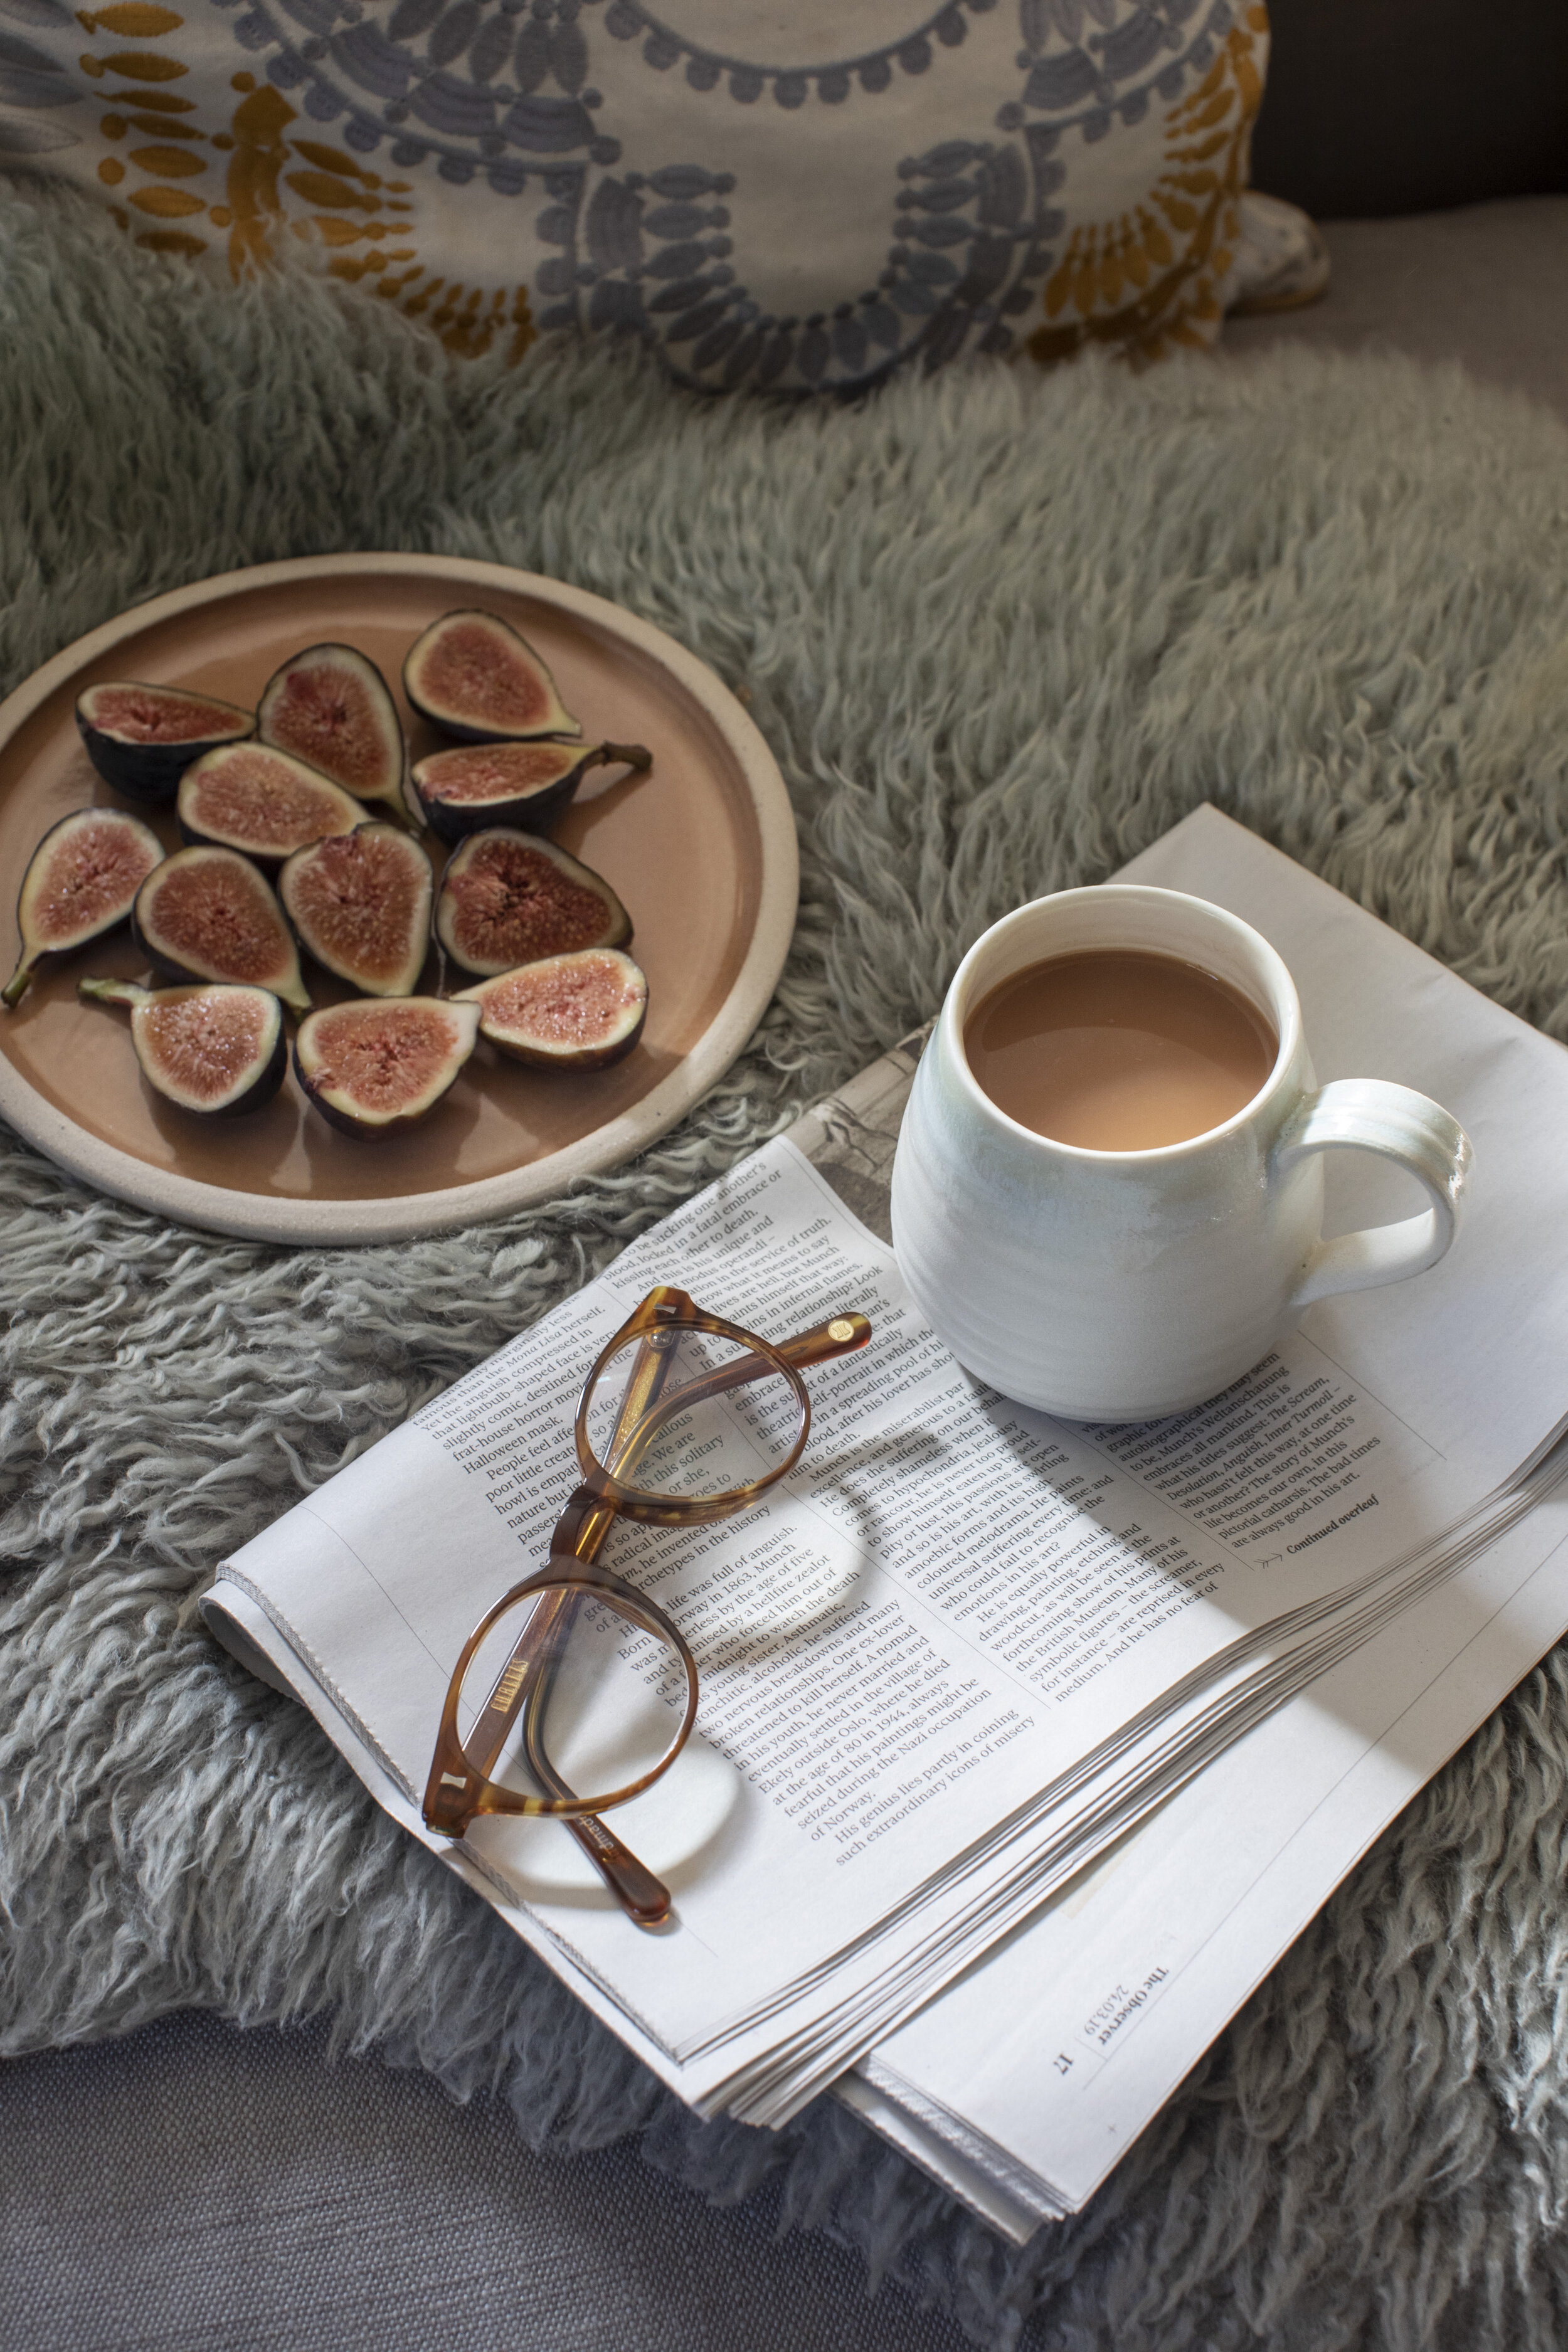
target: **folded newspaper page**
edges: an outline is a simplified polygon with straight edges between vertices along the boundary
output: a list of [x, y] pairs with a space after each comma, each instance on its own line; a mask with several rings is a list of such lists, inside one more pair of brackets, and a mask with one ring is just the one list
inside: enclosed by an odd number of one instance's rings
[[[960, 1369], [913, 1308], [885, 1237], [885, 1169], [913, 1057], [898, 1054], [636, 1243], [598, 1279], [237, 1553], [207, 1603], [300, 1694], [389, 1811], [464, 1874], [664, 2078], [700, 2108], [777, 2124], [879, 2043], [873, 2092], [926, 2126], [962, 2107], [962, 2095], [886, 2055], [887, 2039], [1177, 1790], [1185, 1805], [1235, 1744], [1458, 1578], [1532, 1507], [1517, 1476], [1552, 1446], [1568, 1403], [1555, 1339], [1563, 1304], [1535, 1244], [1568, 1136], [1561, 1051], [1489, 1006], [1499, 1030], [1445, 1056], [1426, 1034], [1473, 992], [1224, 819], [1205, 812], [1178, 830], [1200, 867], [1230, 855], [1305, 912], [1289, 943], [1255, 913], [1242, 870], [1231, 902], [1283, 948], [1300, 985], [1321, 1074], [1393, 1076], [1438, 1097], [1470, 1127], [1478, 1150], [1477, 1209], [1447, 1262], [1401, 1290], [1327, 1302], [1264, 1363], [1210, 1406], [1143, 1429], [1072, 1427], [1008, 1403]], [[576, 1473], [569, 1430], [577, 1385], [605, 1339], [658, 1281], [775, 1339], [853, 1307], [874, 1325], [865, 1354], [812, 1373], [813, 1435], [803, 1463], [743, 1518], [693, 1531], [618, 1526], [608, 1558], [680, 1623], [704, 1674], [698, 1735], [664, 1780], [613, 1816], [617, 1832], [673, 1889], [674, 1923], [656, 1937], [633, 1927], [555, 1822], [482, 1820], [458, 1845], [428, 1836], [416, 1810], [457, 1651], [489, 1603], [536, 1567]], [[1352, 968], [1340, 909], [1401, 967]], [[1554, 1056], [1555, 1108], [1530, 1055]], [[1403, 1033], [1383, 1024], [1389, 988], [1404, 1007]], [[1340, 1223], [1370, 1221], [1353, 1198]]]
[[[1148, 1822], [843, 2079], [839, 2092], [939, 2179], [1015, 2239], [1084, 2202], [1366, 1847], [1568, 1626], [1568, 1499], [1545, 1465], [1494, 1531], [1458, 1575], [1237, 1744]], [[1129, 877], [1191, 890], [1233, 908], [1270, 938], [1297, 972], [1321, 1076], [1384, 1075], [1419, 1085], [1454, 1109], [1478, 1142], [1478, 1191], [1462, 1246], [1482, 1267], [1473, 1326], [1446, 1311], [1429, 1325], [1437, 1353], [1476, 1381], [1474, 1412], [1484, 1413], [1497, 1340], [1518, 1305], [1517, 1281], [1492, 1287], [1510, 1262], [1541, 1296], [1518, 1371], [1550, 1402], [1558, 1370], [1546, 1324], [1563, 1313], [1568, 1057], [1241, 829], [1205, 808], [1130, 866]], [[1352, 1306], [1316, 1308], [1305, 1328], [1345, 1361], [1369, 1348], [1374, 1330], [1328, 1339], [1322, 1327]], [[1421, 1281], [1377, 1297], [1383, 1309], [1421, 1323], [1427, 1304]], [[1340, 1224], [1402, 1210], [1392, 1196], [1345, 1203]], [[858, 1171], [863, 1213], [876, 1215], [871, 1162], [862, 1143]], [[896, 1133], [900, 1100], [880, 1087], [879, 1124]]]

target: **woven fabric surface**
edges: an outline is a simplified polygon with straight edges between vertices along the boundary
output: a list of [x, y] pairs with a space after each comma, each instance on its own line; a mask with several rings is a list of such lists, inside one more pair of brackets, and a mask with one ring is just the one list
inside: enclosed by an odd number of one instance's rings
[[331, 2054], [326, 2024], [239, 2032], [204, 2011], [185, 2011], [116, 2043], [36, 2053], [0, 2068], [0, 2244], [5, 2248], [0, 2341], [8, 2352], [966, 2352], [958, 2326], [887, 2281], [868, 2305], [858, 2256], [810, 2232], [779, 2237], [776, 2188], [717, 2210], [646, 2166], [633, 2139], [563, 2159], [528, 2149], [503, 2102], [480, 2095], [459, 2108], [426, 2075]]
[[310, 1722], [177, 1623], [181, 1601], [221, 1555], [605, 1262], [620, 1244], [932, 1010], [963, 950], [1018, 899], [1103, 877], [1205, 797], [1269, 838], [1527, 1018], [1568, 1037], [1568, 432], [1525, 402], [1404, 361], [1284, 351], [1230, 370], [1186, 360], [1137, 379], [1096, 364], [1042, 379], [991, 362], [897, 383], [861, 407], [707, 402], [673, 390], [635, 356], [564, 351], [453, 370], [435, 344], [375, 304], [320, 282], [225, 292], [125, 246], [71, 198], [0, 190], [0, 685], [132, 602], [243, 562], [344, 547], [429, 548], [512, 561], [605, 593], [674, 633], [746, 694], [795, 796], [805, 875], [796, 945], [759, 1036], [697, 1115], [637, 1164], [535, 1214], [396, 1249], [306, 1254], [210, 1239], [89, 1194], [19, 1145], [4, 1155], [5, 1357], [0, 1607], [0, 2049], [16, 2053], [114, 2034], [193, 2004], [242, 2021], [330, 2016], [337, 2039], [503, 2099], [534, 2147], [579, 2150], [638, 2134], [647, 2158], [716, 2202], [769, 2187], [785, 2221], [816, 2224], [954, 2313], [977, 2342], [1110, 2348], [1555, 2346], [1568, 2301], [1564, 1849], [1568, 1834], [1568, 1661], [1549, 1659], [1379, 1844], [1082, 2216], [1009, 2250], [828, 2102], [779, 2137], [692, 2122], [462, 1887], [382, 1819]]

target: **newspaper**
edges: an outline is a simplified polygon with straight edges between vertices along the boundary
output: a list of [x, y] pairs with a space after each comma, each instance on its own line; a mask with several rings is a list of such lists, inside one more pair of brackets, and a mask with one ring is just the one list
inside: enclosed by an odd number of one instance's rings
[[[1138, 867], [1236, 907], [1281, 946], [1299, 982], [1321, 1074], [1400, 1077], [1448, 1103], [1478, 1143], [1477, 1208], [1449, 1262], [1398, 1292], [1331, 1302], [1215, 1404], [1141, 1430], [1071, 1427], [1009, 1404], [960, 1370], [912, 1307], [887, 1242], [886, 1175], [914, 1052], [899, 1053], [626, 1251], [606, 1274], [235, 1555], [204, 1612], [299, 1692], [389, 1811], [464, 1874], [670, 2084], [700, 2108], [777, 2124], [858, 2061], [868, 2069], [851, 2095], [945, 2178], [967, 2167], [1009, 2227], [1074, 2200], [1070, 2169], [997, 2107], [966, 2117], [960, 2049], [984, 2040], [990, 1997], [960, 1978], [988, 1952], [996, 1967], [1082, 1896], [1084, 1871], [1168, 1801], [1202, 1821], [1204, 1780], [1245, 1739], [1422, 1613], [1423, 1639], [1447, 1664], [1464, 1649], [1474, 1568], [1542, 1518], [1568, 1391], [1556, 1349], [1565, 1272], [1541, 1263], [1540, 1229], [1568, 1139], [1564, 1056], [1214, 812], [1200, 812]], [[777, 1336], [854, 1307], [875, 1327], [866, 1355], [813, 1373], [814, 1432], [806, 1459], [746, 1518], [703, 1532], [618, 1528], [613, 1559], [677, 1617], [705, 1671], [698, 1736], [667, 1779], [614, 1817], [618, 1832], [675, 1892], [675, 1924], [657, 1937], [632, 1928], [556, 1823], [482, 1822], [458, 1847], [428, 1837], [416, 1808], [456, 1650], [484, 1607], [533, 1566], [574, 1475], [569, 1425], [576, 1384], [603, 1341], [657, 1280], [674, 1280], [730, 1318]], [[1038, 2004], [1041, 2053], [1059, 2023]]]
[[[1436, 1594], [1257, 1729], [839, 2084], [840, 2095], [997, 2227], [1021, 2242], [1046, 2218], [1080, 2208], [1359, 1856], [1544, 1652], [1568, 1630], [1568, 1499], [1550, 1494], [1466, 1568], [1461, 1584]], [[1564, 1299], [1561, 1222], [1568, 1058], [1216, 814], [1203, 809], [1127, 868], [1128, 877], [1194, 891], [1232, 908], [1271, 938], [1296, 971], [1321, 1076], [1378, 1074], [1419, 1085], [1456, 1110], [1478, 1142], [1478, 1201], [1452, 1272], [1485, 1307], [1471, 1325], [1433, 1315], [1444, 1405], [1451, 1363], [1469, 1383], [1478, 1416], [1497, 1374], [1522, 1285], [1541, 1291], [1517, 1368], [1526, 1396], [1561, 1377], [1547, 1327]], [[830, 1114], [837, 1133], [859, 1137], [854, 1174], [862, 1213], [876, 1216], [876, 1172], [884, 1186], [902, 1101], [899, 1086], [874, 1081], [874, 1127], [889, 1143], [874, 1154], [856, 1108]], [[1322, 1327], [1357, 1310], [1316, 1308], [1306, 1328], [1349, 1360], [1363, 1361], [1380, 1334], [1361, 1301], [1356, 1331], [1329, 1339]], [[1341, 1168], [1338, 1225], [1402, 1211], [1396, 1196], [1348, 1198]], [[1428, 1303], [1418, 1282], [1377, 1301], [1420, 1329]]]

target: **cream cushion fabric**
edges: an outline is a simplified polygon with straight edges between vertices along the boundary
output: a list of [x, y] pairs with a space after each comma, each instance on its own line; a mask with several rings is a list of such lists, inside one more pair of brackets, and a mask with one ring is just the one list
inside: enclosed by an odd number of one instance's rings
[[1257, 0], [120, 0], [72, 13], [61, 0], [0, 0], [0, 165], [59, 173], [107, 200], [134, 241], [238, 273], [293, 233], [322, 242], [331, 268], [430, 323], [453, 350], [523, 349], [540, 329], [628, 330], [655, 342], [678, 377], [706, 387], [853, 388], [914, 357], [931, 364], [974, 349], [1055, 358], [1092, 338], [1142, 354], [1214, 337], [1236, 276], [1240, 196], [1267, 58], [1268, 17]]

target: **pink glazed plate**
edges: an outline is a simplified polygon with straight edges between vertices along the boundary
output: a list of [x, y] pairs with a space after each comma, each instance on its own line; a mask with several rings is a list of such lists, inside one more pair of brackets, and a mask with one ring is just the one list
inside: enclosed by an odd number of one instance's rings
[[[74, 722], [75, 698], [89, 684], [117, 677], [174, 684], [252, 708], [272, 672], [299, 649], [330, 639], [353, 644], [379, 666], [395, 693], [416, 760], [442, 743], [401, 696], [401, 661], [417, 634], [446, 611], [471, 605], [500, 614], [540, 649], [589, 740], [642, 741], [654, 754], [649, 774], [591, 776], [553, 837], [608, 880], [632, 914], [634, 953], [649, 978], [649, 1014], [642, 1039], [625, 1062], [594, 1074], [536, 1073], [502, 1059], [482, 1042], [448, 1096], [407, 1134], [368, 1140], [338, 1134], [305, 1102], [292, 1076], [268, 1109], [230, 1121], [203, 1121], [165, 1103], [142, 1081], [123, 1015], [78, 999], [79, 976], [146, 974], [125, 929], [52, 963], [0, 1027], [0, 1115], [62, 1167], [112, 1195], [218, 1233], [298, 1244], [384, 1243], [502, 1215], [558, 1195], [574, 1177], [613, 1170], [668, 1130], [711, 1087], [746, 1045], [773, 991], [792, 938], [799, 887], [793, 813], [775, 761], [741, 706], [712, 671], [661, 632], [594, 594], [493, 563], [443, 557], [374, 553], [320, 557], [264, 565], [191, 585], [132, 610], [67, 647], [0, 706], [0, 957], [8, 971], [20, 950], [12, 908], [26, 861], [45, 830], [73, 808], [121, 803], [91, 769]], [[138, 809], [171, 849], [180, 846], [173, 811]], [[307, 974], [317, 1004], [351, 992], [311, 967]], [[426, 835], [438, 875], [444, 853]]]

